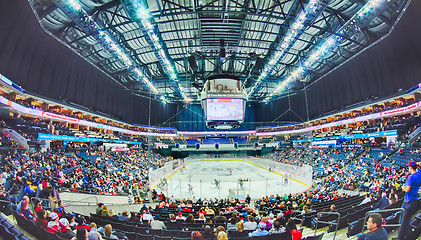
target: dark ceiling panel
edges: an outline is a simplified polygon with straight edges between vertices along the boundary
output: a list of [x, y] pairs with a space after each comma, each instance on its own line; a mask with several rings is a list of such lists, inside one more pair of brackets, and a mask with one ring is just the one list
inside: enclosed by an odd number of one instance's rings
[[[148, 119], [145, 115], [144, 107], [148, 105], [148, 98], [138, 97], [126, 90], [100, 71], [88, 63], [66, 47], [51, 37], [42, 30], [33, 13], [26, 1], [5, 0], [0, 2], [0, 73], [6, 76], [26, 90], [33, 93], [60, 101], [64, 99], [113, 116], [127, 122], [143, 124], [148, 124]], [[173, 113], [172, 108], [175, 108], [175, 104], [168, 104], [163, 109], [163, 104], [153, 100], [155, 110], [153, 114], [158, 114], [164, 118], [168, 115], [168, 119]], [[160, 124], [159, 119], [152, 117], [152, 124]]]

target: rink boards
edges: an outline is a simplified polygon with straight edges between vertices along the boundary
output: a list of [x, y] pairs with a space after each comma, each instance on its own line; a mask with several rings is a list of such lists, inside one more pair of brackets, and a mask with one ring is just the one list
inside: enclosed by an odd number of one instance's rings
[[297, 193], [305, 191], [311, 187], [312, 179], [312, 172], [311, 167], [305, 165], [301, 167], [297, 166], [282, 164], [269, 159], [252, 158], [248, 159], [198, 159], [186, 160], [172, 170], [169, 168], [161, 172], [160, 180], [154, 181], [151, 187], [157, 191], [165, 193], [168, 196], [173, 196], [177, 198], [224, 198], [231, 197], [243, 199], [248, 193], [253, 198], [260, 198], [267, 195]]

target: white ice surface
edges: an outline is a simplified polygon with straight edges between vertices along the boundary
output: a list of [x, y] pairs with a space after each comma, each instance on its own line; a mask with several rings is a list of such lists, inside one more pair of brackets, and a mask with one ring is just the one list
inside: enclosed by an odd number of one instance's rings
[[[162, 191], [168, 196], [173, 196], [177, 198], [208, 198], [217, 198], [236, 197], [243, 198], [249, 193], [251, 198], [260, 198], [267, 195], [274, 194], [297, 193], [304, 191], [309, 188], [308, 184], [300, 182], [300, 179], [295, 179], [291, 173], [289, 176], [288, 183], [285, 183], [285, 179], [284, 174], [278, 173], [252, 163], [246, 161], [240, 160], [200, 160], [187, 163], [184, 168], [177, 171], [172, 175], [167, 178], [167, 186], [162, 188], [157, 188], [157, 192]], [[243, 182], [243, 186], [239, 183], [239, 179], [249, 179]], [[193, 186], [193, 191], [189, 192], [189, 184]], [[216, 185], [215, 180], [220, 181], [219, 188]], [[232, 173], [230, 175], [230, 169], [232, 169]]]

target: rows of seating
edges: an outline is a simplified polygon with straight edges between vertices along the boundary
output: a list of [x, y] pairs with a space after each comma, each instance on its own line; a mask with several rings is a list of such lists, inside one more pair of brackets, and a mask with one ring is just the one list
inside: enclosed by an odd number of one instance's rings
[[273, 142], [273, 138], [271, 137], [263, 137], [265, 138], [260, 138], [258, 142], [262, 144], [269, 143]]
[[[191, 240], [191, 231], [203, 231], [205, 225], [209, 225], [213, 229], [219, 226], [226, 228], [226, 222], [212, 224], [196, 223], [183, 223], [183, 230], [158, 230], [150, 229], [147, 222], [142, 223], [126, 222], [111, 218], [107, 218], [101, 217], [92, 213], [90, 217], [85, 216], [85, 219], [88, 219], [87, 222], [95, 222], [98, 226], [103, 226], [107, 224], [112, 224], [113, 228], [125, 235], [130, 240], [141, 240], [145, 239], [154, 240]], [[228, 239], [237, 240], [249, 240], [253, 239], [276, 240], [289, 240], [287, 232], [282, 233], [272, 234], [264, 236], [244, 237], [231, 237]], [[308, 236], [302, 240], [322, 240], [323, 234], [315, 236]], [[227, 231], [229, 236], [232, 236], [234, 231]], [[243, 230], [248, 233], [254, 232], [251, 230]]]
[[347, 168], [350, 171], [361, 176], [368, 172], [370, 173], [370, 176], [374, 177], [377, 175], [376, 172], [376, 162], [378, 162], [382, 165], [384, 166], [392, 164], [388, 161], [385, 161], [390, 154], [393, 153], [393, 150], [387, 149], [370, 148], [365, 154], [355, 161], [350, 163]]
[[168, 144], [174, 144], [174, 141], [172, 139], [168, 138], [161, 138], [160, 141], [161, 143]]
[[[347, 220], [348, 229], [347, 234], [348, 237], [354, 236], [362, 231], [366, 219], [365, 218], [366, 214], [370, 211], [373, 211], [373, 207], [376, 202], [371, 202], [366, 204], [365, 204], [358, 214], [351, 219]], [[398, 224], [399, 222], [400, 215], [399, 211], [394, 211], [396, 212], [380, 212], [384, 220], [385, 218], [385, 224]], [[401, 205], [402, 207], [403, 198], [395, 203], [390, 205], [383, 210], [395, 209], [400, 208]], [[388, 232], [395, 231], [396, 227], [392, 226], [393, 227], [385, 227], [386, 231]], [[344, 226], [342, 225], [340, 224], [340, 226]]]
[[[356, 212], [358, 209], [352, 209], [352, 207], [357, 205], [362, 200], [363, 196], [350, 196], [352, 197], [340, 198], [336, 199], [317, 203], [314, 204], [313, 207], [314, 212], [307, 213], [300, 216], [294, 216], [302, 221], [302, 225], [310, 228], [312, 227], [316, 227], [312, 221], [316, 218], [319, 212], [326, 212], [330, 211], [330, 207], [335, 204], [336, 210], [341, 216], [345, 216], [346, 211], [352, 212]], [[323, 218], [318, 220], [331, 221], [336, 219], [338, 215], [334, 214], [332, 215], [328, 215]], [[321, 228], [326, 226], [326, 224], [317, 224], [317, 228]]]
[[186, 142], [183, 138], [174, 138], [174, 143], [183, 144], [183, 145], [187, 143]]
[[27, 121], [23, 119], [16, 119], [8, 118], [10, 119], [5, 119], [7, 123], [9, 126], [13, 126], [13, 129], [23, 136], [27, 139], [37, 139], [38, 135], [38, 133], [50, 134], [52, 133], [50, 129], [48, 129], [48, 124], [42, 122], [28, 121]]
[[203, 138], [202, 144], [231, 144], [231, 140], [228, 138], [205, 138], [204, 140]]
[[146, 143], [147, 139], [145, 136], [137, 135], [137, 136], [125, 134], [117, 132], [112, 133], [119, 139], [127, 141], [134, 141], [139, 142]]
[[186, 139], [186, 143], [189, 145], [194, 145], [202, 143], [199, 141], [201, 140], [195, 139]]
[[421, 235], [421, 213], [420, 213], [414, 217], [414, 218], [410, 223], [410, 233], [411, 233], [409, 237], [411, 239], [415, 239], [419, 236]]
[[396, 152], [392, 155], [389, 157], [389, 161], [397, 168], [400, 168], [405, 167], [408, 165], [409, 161], [413, 160], [418, 162], [421, 161], [421, 158], [419, 154], [415, 152], [415, 149], [409, 148], [405, 148], [401, 150]]
[[3, 240], [29, 240], [29, 238], [27, 237], [18, 229], [12, 224], [7, 221], [6, 219], [1, 216], [0, 217], [0, 235]]
[[359, 149], [355, 149], [355, 151], [350, 150], [348, 151], [341, 150], [341, 151], [334, 152], [328, 156], [330, 159], [334, 159], [336, 163], [337, 162], [344, 164], [342, 165], [347, 165], [350, 161], [362, 153], [363, 149], [361, 148], [357, 148]]
[[[203, 144], [231, 144], [235, 143], [240, 144], [245, 144], [249, 141], [248, 140], [247, 138], [211, 138], [197, 139], [193, 139], [173, 138], [175, 139], [169, 138], [162, 138], [158, 140], [160, 141], [158, 142], [165, 144], [169, 144], [169, 145], [178, 143], [183, 145], [186, 144], [190, 145]], [[260, 143], [268, 143], [273, 142], [273, 138], [263, 138], [257, 141]]]
[[19, 144], [15, 141], [7, 134], [0, 134], [0, 146], [3, 147], [17, 147]]
[[117, 140], [121, 140], [118, 138], [114, 135], [110, 133], [103, 132], [99, 132], [87, 130], [84, 130], [82, 131], [86, 137], [95, 138], [108, 139]]
[[[165, 235], [172, 236], [185, 237], [189, 237], [190, 231], [202, 231], [205, 225], [204, 221], [196, 221], [193, 223], [187, 223], [183, 221], [177, 220], [182, 223], [183, 230], [177, 230], [179, 231], [171, 230], [162, 230], [150, 229], [148, 221], [140, 222], [133, 222], [121, 221], [117, 219], [113, 218], [102, 217], [95, 214], [91, 214], [90, 217], [84, 216], [85, 219], [90, 219], [86, 221], [95, 222], [97, 225], [104, 226], [107, 224], [112, 224], [113, 228], [129, 234], [125, 235], [130, 235], [134, 232], [142, 234]], [[169, 222], [168, 213], [164, 219], [164, 215], [160, 214], [158, 218], [165, 224]], [[226, 227], [226, 222], [219, 222], [221, 223], [209, 224], [205, 224], [215, 228], [218, 226], [222, 226]], [[154, 214], [156, 219], [157, 215]]]

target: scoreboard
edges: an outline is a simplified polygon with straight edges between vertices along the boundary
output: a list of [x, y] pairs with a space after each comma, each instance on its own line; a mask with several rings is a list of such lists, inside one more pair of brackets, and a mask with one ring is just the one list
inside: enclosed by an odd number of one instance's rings
[[208, 78], [201, 93], [201, 103], [205, 113], [207, 126], [210, 128], [219, 129], [230, 129], [239, 127], [244, 120], [245, 114], [245, 109], [247, 98], [247, 94], [243, 88], [240, 80], [232, 76], [222, 75], [219, 75]]

